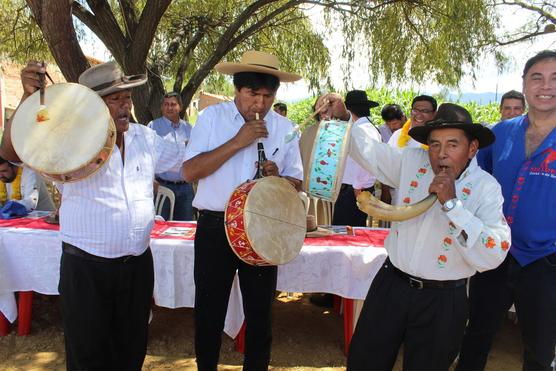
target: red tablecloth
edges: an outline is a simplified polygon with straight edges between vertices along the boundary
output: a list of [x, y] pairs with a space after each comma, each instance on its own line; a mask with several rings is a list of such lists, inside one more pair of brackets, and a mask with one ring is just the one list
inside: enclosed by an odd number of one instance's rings
[[[376, 230], [354, 229], [356, 235], [345, 235], [337, 234], [324, 237], [310, 238], [305, 239], [304, 245], [313, 246], [373, 246], [380, 247], [384, 246], [384, 241], [388, 234], [389, 230]], [[162, 239], [171, 239], [194, 240], [196, 223], [186, 222], [166, 222], [156, 221], [151, 234], [151, 238]], [[43, 218], [15, 218], [17, 219], [0, 220], [0, 227], [24, 228], [48, 230], [59, 230], [59, 225], [55, 225], [46, 223]], [[172, 233], [173, 230], [178, 233]]]

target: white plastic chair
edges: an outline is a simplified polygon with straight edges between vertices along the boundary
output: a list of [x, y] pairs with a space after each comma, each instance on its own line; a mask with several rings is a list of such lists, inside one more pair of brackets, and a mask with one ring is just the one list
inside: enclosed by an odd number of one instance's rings
[[172, 190], [166, 187], [159, 185], [157, 193], [155, 199], [155, 215], [161, 215], [162, 210], [165, 200], [168, 199], [170, 203], [169, 215], [167, 220], [169, 221], [173, 220], [174, 207], [175, 203], [175, 196]]

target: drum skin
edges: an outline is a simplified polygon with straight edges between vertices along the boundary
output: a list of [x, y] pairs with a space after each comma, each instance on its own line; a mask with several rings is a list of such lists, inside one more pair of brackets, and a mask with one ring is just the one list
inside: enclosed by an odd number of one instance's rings
[[74, 182], [88, 177], [97, 172], [110, 157], [116, 141], [116, 128], [106, 105], [100, 96], [90, 89], [82, 85], [73, 83], [61, 83], [48, 86], [45, 90], [45, 104], [47, 108], [49, 119], [41, 122], [37, 122], [37, 112], [39, 108], [39, 91], [35, 92], [22, 103], [16, 112], [12, 122], [11, 135], [14, 148], [22, 162], [48, 179], [59, 182]]
[[245, 182], [236, 188], [229, 199], [225, 212], [225, 230], [230, 245], [235, 254], [242, 260], [251, 265], [263, 266], [284, 264], [294, 259], [299, 253], [303, 245], [306, 231], [306, 216], [304, 206], [295, 189], [286, 179], [271, 176], [252, 181]]
[[335, 202], [338, 196], [341, 187], [345, 164], [348, 153], [351, 123], [335, 120], [321, 122], [318, 129], [311, 154], [308, 172], [305, 179], [305, 191], [312, 196], [331, 202]]

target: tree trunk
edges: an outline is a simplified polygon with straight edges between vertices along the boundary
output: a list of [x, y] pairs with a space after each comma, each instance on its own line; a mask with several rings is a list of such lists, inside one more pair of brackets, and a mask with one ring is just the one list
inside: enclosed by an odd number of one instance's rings
[[90, 66], [79, 45], [73, 24], [71, 10], [71, 3], [67, 0], [26, 0], [57, 64], [67, 81], [72, 82], [77, 82], [79, 75]]

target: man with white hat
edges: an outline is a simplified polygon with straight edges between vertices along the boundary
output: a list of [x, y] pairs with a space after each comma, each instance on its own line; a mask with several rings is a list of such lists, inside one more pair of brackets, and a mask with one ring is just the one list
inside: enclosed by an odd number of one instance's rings
[[[152, 255], [149, 248], [150, 232], [154, 222], [153, 187], [154, 173], [181, 168], [186, 148], [160, 138], [153, 130], [142, 125], [129, 123], [132, 105], [130, 89], [148, 81], [145, 75], [125, 76], [115, 62], [107, 62], [90, 68], [80, 75], [79, 83], [88, 87], [102, 97], [116, 126], [116, 145], [105, 165], [96, 173], [85, 179], [60, 186], [62, 197], [60, 212], [60, 232], [62, 247], [59, 288], [66, 349], [67, 370], [141, 370], [146, 352], [149, 314], [154, 282]], [[44, 73], [44, 66], [31, 62], [22, 70], [21, 77], [24, 92], [23, 101], [40, 87], [38, 73]], [[10, 136], [11, 123], [8, 123], [0, 152], [2, 157], [17, 163], [19, 159], [13, 148]]]
[[276, 266], [252, 266], [239, 259], [232, 250], [227, 239], [224, 226], [224, 211], [230, 196], [236, 187], [257, 175], [257, 141], [261, 138], [268, 160], [263, 163], [263, 176], [277, 175], [286, 177], [299, 188], [303, 173], [298, 140], [287, 140], [294, 126], [288, 119], [271, 110], [280, 82], [291, 82], [301, 79], [298, 75], [281, 71], [278, 59], [273, 55], [256, 51], [247, 51], [242, 57], [241, 63], [221, 63], [216, 66], [216, 71], [232, 75], [235, 88], [235, 100], [210, 106], [201, 113], [191, 135], [191, 139], [186, 149], [185, 178], [188, 182], [199, 181], [193, 204], [200, 212], [195, 240], [195, 347], [198, 370], [217, 370], [222, 335], [231, 286], [235, 275], [238, 270], [246, 321], [246, 343], [244, 365], [244, 370], [263, 370], [269, 367], [271, 342], [271, 307], [275, 294], [277, 270]]

